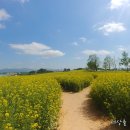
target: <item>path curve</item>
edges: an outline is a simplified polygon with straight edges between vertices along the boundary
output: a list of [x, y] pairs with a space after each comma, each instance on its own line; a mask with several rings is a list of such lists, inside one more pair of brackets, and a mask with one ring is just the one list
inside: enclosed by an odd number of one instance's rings
[[125, 129], [118, 126], [112, 125], [111, 126], [111, 121], [107, 118], [103, 116], [103, 114], [98, 111], [95, 107], [92, 101], [92, 100], [89, 95], [90, 91], [90, 87], [89, 87], [87, 88], [86, 88], [82, 91], [78, 93], [64, 92], [63, 93], [62, 97], [63, 103], [61, 111], [60, 121], [59, 122], [59, 126], [58, 130], [123, 130]]

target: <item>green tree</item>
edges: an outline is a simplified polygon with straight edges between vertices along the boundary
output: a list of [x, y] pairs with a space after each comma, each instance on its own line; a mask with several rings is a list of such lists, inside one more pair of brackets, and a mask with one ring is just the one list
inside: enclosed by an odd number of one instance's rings
[[113, 65], [114, 67], [114, 62], [113, 58], [109, 57], [111, 56], [107, 56], [104, 58], [103, 67], [106, 71], [107, 69], [110, 70]]
[[125, 67], [128, 72], [128, 67], [130, 62], [130, 58], [128, 57], [128, 53], [125, 51], [123, 51], [122, 54], [122, 59], [121, 57], [119, 65], [121, 65], [125, 66]]
[[48, 72], [46, 71], [48, 70], [44, 69], [40, 68], [42, 69], [37, 70], [37, 73], [43, 73]]
[[33, 74], [36, 74], [36, 71], [31, 71], [27, 73], [31, 75]]
[[113, 59], [113, 64], [114, 70], [117, 70], [117, 61], [115, 57]]
[[89, 55], [88, 61], [87, 64], [88, 69], [97, 71], [99, 66], [99, 59], [96, 54], [92, 54], [94, 55]]

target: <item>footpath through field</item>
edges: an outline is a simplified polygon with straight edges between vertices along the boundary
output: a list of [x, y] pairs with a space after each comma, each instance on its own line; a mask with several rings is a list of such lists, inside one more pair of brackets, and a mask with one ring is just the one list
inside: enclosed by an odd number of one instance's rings
[[92, 100], [89, 95], [90, 91], [90, 87], [89, 87], [87, 88], [86, 88], [82, 91], [78, 93], [63, 92], [62, 98], [63, 102], [62, 108], [61, 110], [61, 114], [59, 126], [58, 130], [124, 130], [126, 128], [120, 128], [119, 126], [111, 125], [110, 119], [109, 121], [106, 117], [104, 117], [102, 113], [101, 113], [97, 110], [96, 109], [92, 101]]

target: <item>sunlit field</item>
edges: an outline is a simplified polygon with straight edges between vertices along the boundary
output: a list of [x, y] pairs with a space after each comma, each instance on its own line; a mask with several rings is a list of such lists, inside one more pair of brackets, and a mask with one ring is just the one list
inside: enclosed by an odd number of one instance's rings
[[128, 122], [130, 118], [130, 74], [126, 72], [89, 72], [85, 71], [56, 72], [54, 73], [43, 74], [30, 76], [14, 76], [0, 77], [0, 129], [3, 130], [43, 130], [51, 130], [55, 129], [58, 125], [59, 112], [62, 104], [61, 99], [61, 92], [64, 91], [79, 92], [84, 88], [90, 86], [91, 88], [91, 98], [95, 101], [96, 105], [95, 107], [99, 107], [99, 109], [108, 115], [113, 119], [126, 119]]

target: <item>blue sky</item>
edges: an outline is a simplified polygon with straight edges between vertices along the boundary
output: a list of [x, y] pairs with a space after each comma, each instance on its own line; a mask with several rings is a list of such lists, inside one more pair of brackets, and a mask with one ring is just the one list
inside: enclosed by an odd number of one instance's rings
[[92, 0], [90, 1], [82, 0], [21, 0], [0, 0], [0, 65], [0, 69], [5, 68], [35, 68], [33, 69], [41, 68], [52, 68], [61, 69], [66, 67], [69, 68], [85, 67], [88, 55], [93, 54], [97, 54], [102, 60], [106, 55], [110, 55], [118, 60], [121, 55], [121, 52], [125, 50], [129, 52], [130, 48], [129, 41], [130, 43], [130, 0]]

